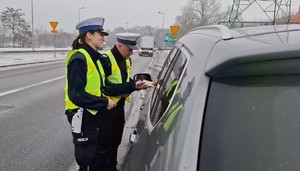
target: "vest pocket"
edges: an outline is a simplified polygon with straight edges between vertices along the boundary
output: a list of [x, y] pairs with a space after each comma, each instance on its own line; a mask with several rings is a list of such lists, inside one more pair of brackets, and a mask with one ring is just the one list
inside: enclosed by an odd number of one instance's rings
[[99, 133], [99, 129], [98, 129], [88, 132], [82, 134], [72, 133], [73, 137], [73, 141], [75, 148], [75, 156], [77, 163], [81, 163], [83, 164], [90, 165], [93, 161], [96, 155], [98, 146]]

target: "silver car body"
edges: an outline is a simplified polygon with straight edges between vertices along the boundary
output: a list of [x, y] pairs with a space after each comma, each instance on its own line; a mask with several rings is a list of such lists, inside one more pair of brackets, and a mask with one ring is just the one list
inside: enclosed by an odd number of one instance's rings
[[[237, 96], [241, 104], [235, 102], [235, 106], [230, 109], [230, 101], [235, 97], [234, 92], [223, 92], [221, 99], [215, 93], [227, 78], [231, 80], [258, 77], [258, 83], [260, 77], [267, 78], [277, 76], [284, 78], [288, 75], [293, 75], [297, 78], [300, 73], [300, 25], [289, 25], [269, 26], [235, 29], [231, 30], [224, 26], [216, 25], [196, 28], [180, 38], [168, 56], [158, 76], [160, 88], [149, 92], [140, 116], [137, 126], [137, 139], [132, 145], [124, 163], [123, 171], [167, 171], [181, 171], [186, 170], [190, 171], [201, 170], [209, 171], [226, 170], [300, 170], [300, 164], [287, 159], [293, 158], [300, 159], [299, 145], [299, 139], [281, 142], [283, 138], [290, 138], [280, 134], [281, 131], [288, 132], [288, 126], [279, 126], [281, 121], [272, 121], [284, 116], [271, 118], [267, 115], [270, 120], [265, 122], [265, 117], [255, 123], [240, 124], [246, 122], [231, 119], [227, 122], [238, 124], [234, 126], [237, 130], [230, 128], [222, 122], [235, 115], [231, 115], [230, 110], [242, 107], [241, 113], [247, 113], [248, 108], [253, 111], [263, 111], [259, 106], [246, 97], [243, 103], [243, 97]], [[294, 92], [292, 100], [300, 105], [299, 92], [299, 85], [295, 83], [294, 89], [289, 91]], [[216, 119], [217, 125], [211, 124], [214, 118], [210, 118], [209, 112], [216, 110], [219, 115], [224, 114], [221, 120]], [[295, 117], [295, 132], [290, 130], [299, 137], [300, 129], [300, 117]], [[229, 83], [231, 91], [234, 87], [239, 87], [238, 92], [243, 92], [243, 86]], [[267, 89], [257, 91], [260, 99], [264, 97], [261, 92], [269, 91]], [[290, 110], [300, 112], [300, 107], [293, 105]], [[210, 130], [225, 131], [217, 133], [213, 132], [216, 136], [209, 134]], [[216, 105], [225, 102], [229, 104], [221, 108]], [[275, 102], [281, 105], [289, 105], [282, 102]], [[279, 148], [274, 144], [284, 144]], [[256, 135], [262, 131], [262, 135]], [[238, 132], [243, 129], [243, 133]], [[267, 137], [274, 133], [272, 137]]]

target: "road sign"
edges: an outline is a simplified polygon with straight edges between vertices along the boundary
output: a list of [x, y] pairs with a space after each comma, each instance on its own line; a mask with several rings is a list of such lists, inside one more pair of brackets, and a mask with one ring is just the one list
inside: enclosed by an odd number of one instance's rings
[[54, 34], [59, 32], [57, 31], [59, 30], [51, 30], [51, 33], [55, 33]]
[[177, 33], [180, 28], [180, 26], [179, 26], [173, 25], [175, 26], [170, 26], [171, 32], [174, 34], [170, 36], [171, 41], [169, 41], [173, 43], [177, 41], [178, 37], [176, 33]]
[[177, 35], [171, 35], [170, 38], [173, 39], [177, 39]]
[[56, 28], [58, 24], [58, 22], [54, 21], [50, 21], [50, 24], [53, 30], [56, 30]]
[[56, 49], [55, 46], [56, 48], [55, 41], [55, 36], [58, 32], [58, 30], [56, 30], [56, 28], [58, 24], [58, 22], [56, 21], [50, 21], [50, 24], [52, 28], [51, 33], [53, 33], [53, 37], [54, 49], [54, 57], [56, 57]]
[[169, 42], [170, 38], [170, 34], [168, 33], [166, 33], [164, 38], [164, 42], [167, 42], [165, 43]]
[[165, 35], [164, 42], [167, 43], [175, 43], [177, 41], [177, 37], [179, 36], [175, 35], [171, 34], [173, 33], [166, 33]]
[[171, 32], [174, 34], [172, 35], [176, 35], [176, 34], [180, 28], [180, 26], [177, 26], [173, 25], [175, 26], [170, 26]]

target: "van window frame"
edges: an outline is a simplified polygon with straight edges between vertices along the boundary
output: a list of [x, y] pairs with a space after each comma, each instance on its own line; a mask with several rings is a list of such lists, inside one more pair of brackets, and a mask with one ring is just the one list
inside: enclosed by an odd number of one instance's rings
[[[189, 56], [180, 49], [176, 47], [170, 53], [163, 66], [164, 71], [163, 69], [159, 74], [158, 79], [158, 83], [161, 84], [158, 90], [153, 91], [151, 108], [150, 111], [150, 122], [154, 125], [159, 121], [168, 109], [170, 105], [172, 102], [174, 94], [177, 89], [181, 79], [182, 75], [182, 74], [185, 70], [189, 60]], [[170, 75], [173, 73], [174, 75], [174, 67], [177, 63], [177, 62], [180, 57], [183, 58], [181, 61], [182, 71], [178, 79], [178, 82], [171, 96], [170, 100], [163, 113], [158, 112], [158, 107], [160, 106], [161, 108], [161, 99], [158, 97], [163, 93], [164, 93], [167, 83], [169, 83], [170, 79]], [[170, 80], [173, 81], [173, 80], [174, 79]], [[170, 67], [165, 67], [168, 66]]]
[[[170, 52], [168, 56], [164, 62], [162, 68], [157, 77], [157, 80], [159, 84], [162, 79], [162, 76], [164, 79], [165, 74], [169, 71], [170, 67], [168, 67], [172, 62], [174, 59], [176, 55], [177, 57], [179, 52], [180, 52], [178, 48], [175, 46]], [[158, 95], [157, 97], [159, 90], [160, 92], [161, 87], [160, 85], [159, 89], [154, 89], [154, 92], [153, 90], [151, 100], [151, 104], [150, 115], [153, 111], [153, 107], [155, 102], [156, 102]]]

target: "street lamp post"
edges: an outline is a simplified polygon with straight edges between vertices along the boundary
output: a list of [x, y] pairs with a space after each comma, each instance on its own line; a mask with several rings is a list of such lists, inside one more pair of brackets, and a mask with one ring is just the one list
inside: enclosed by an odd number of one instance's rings
[[78, 22], [80, 22], [80, 9], [84, 9], [84, 7], [80, 7], [79, 9], [78, 7]]
[[34, 27], [33, 22], [33, 0], [31, 0], [31, 12], [32, 26], [32, 36], [31, 34], [32, 38], [31, 36], [32, 46], [32, 51], [34, 51], [34, 32], [33, 34], [34, 30], [34, 29], [33, 25]]
[[126, 30], [128, 30], [128, 26], [129, 22], [125, 22], [126, 26]]
[[164, 17], [165, 13], [163, 12], [159, 12], [157, 13], [162, 14], [163, 18], [162, 27], [162, 45], [164, 45], [164, 35], [165, 37], [164, 30]]

